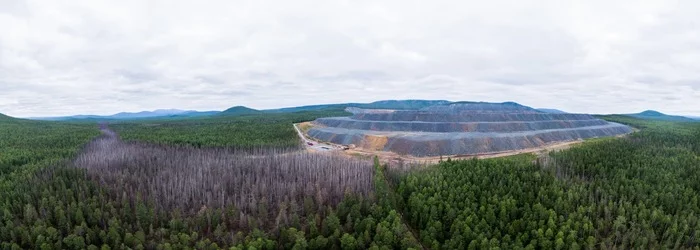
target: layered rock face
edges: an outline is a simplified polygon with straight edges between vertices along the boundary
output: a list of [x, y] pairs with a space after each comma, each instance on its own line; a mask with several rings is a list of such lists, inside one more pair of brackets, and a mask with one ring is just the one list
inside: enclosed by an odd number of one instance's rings
[[314, 121], [315, 126], [308, 131], [309, 136], [322, 141], [345, 145], [352, 145], [371, 150], [391, 151], [403, 155], [410, 155], [420, 157], [446, 155], [474, 155], [495, 153], [539, 147], [561, 142], [590, 138], [621, 135], [632, 132], [631, 127], [598, 119], [586, 114], [556, 114], [544, 113], [531, 108], [514, 103], [459, 102], [446, 105], [433, 106], [419, 110], [380, 110], [347, 108], [353, 115], [349, 117], [341, 117], [321, 118]]

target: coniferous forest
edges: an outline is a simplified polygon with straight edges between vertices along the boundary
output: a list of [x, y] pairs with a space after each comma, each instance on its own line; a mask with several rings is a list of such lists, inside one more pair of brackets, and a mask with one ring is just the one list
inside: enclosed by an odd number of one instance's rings
[[327, 116], [327, 112], [291, 114], [270, 114], [200, 119], [123, 122], [99, 126], [94, 123], [45, 122], [0, 118], [0, 249], [698, 249], [700, 244], [700, 126], [696, 123], [656, 122], [618, 116], [606, 116], [601, 118], [631, 125], [640, 131], [622, 138], [593, 139], [566, 150], [538, 155], [531, 154], [484, 160], [445, 160], [435, 165], [395, 166], [338, 155], [322, 155], [300, 152], [292, 123]]
[[313, 120], [321, 117], [350, 115], [342, 108], [331, 108], [317, 111], [308, 111], [289, 113], [273, 113], [261, 115], [249, 115], [229, 116], [221, 115], [212, 117], [181, 119], [133, 121], [125, 122], [116, 122], [109, 127], [118, 132], [122, 139], [128, 141], [137, 141], [171, 145], [187, 145], [195, 147], [221, 147], [254, 148], [264, 147], [271, 148], [291, 148], [298, 149], [299, 143], [298, 135], [290, 124]]

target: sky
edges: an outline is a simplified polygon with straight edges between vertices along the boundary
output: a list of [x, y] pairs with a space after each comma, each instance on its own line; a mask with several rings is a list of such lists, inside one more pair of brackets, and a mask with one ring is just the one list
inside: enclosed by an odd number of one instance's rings
[[651, 109], [673, 114], [700, 115], [700, 1], [645, 0], [517, 1], [431, 1], [391, 0], [316, 1], [148, 0], [103, 1], [99, 0], [0, 0], [0, 113], [21, 117], [99, 114], [173, 108], [191, 110], [220, 110], [239, 105], [260, 109], [340, 102], [367, 102], [390, 99], [443, 99], [455, 101], [512, 101], [538, 108], [552, 108], [581, 113], [631, 113]]

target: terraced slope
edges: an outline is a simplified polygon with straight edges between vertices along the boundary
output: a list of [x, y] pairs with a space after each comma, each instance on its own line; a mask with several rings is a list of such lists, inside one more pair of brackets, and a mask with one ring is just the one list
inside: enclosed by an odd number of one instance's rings
[[558, 114], [546, 113], [512, 102], [502, 103], [461, 102], [445, 105], [433, 106], [418, 110], [380, 110], [347, 108], [353, 115], [349, 117], [341, 117], [321, 118], [314, 121], [315, 127], [308, 131], [309, 136], [324, 141], [345, 145], [352, 145], [371, 150], [391, 151], [402, 155], [425, 156], [454, 155], [473, 155], [495, 153], [539, 147], [561, 142], [590, 138], [621, 135], [632, 132], [631, 128], [622, 124], [612, 123], [584, 114]]

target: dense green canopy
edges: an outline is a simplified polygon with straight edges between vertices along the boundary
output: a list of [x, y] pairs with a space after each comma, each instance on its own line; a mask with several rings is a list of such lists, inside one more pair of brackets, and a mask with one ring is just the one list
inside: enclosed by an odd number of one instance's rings
[[539, 157], [527, 156], [488, 160], [447, 161], [425, 170], [412, 172], [401, 176], [397, 186], [404, 203], [404, 212], [411, 226], [420, 231], [421, 242], [435, 249], [464, 249], [498, 247], [506, 249], [517, 248], [564, 249], [595, 248], [642, 249], [687, 248], [697, 247], [700, 242], [696, 237], [700, 232], [700, 157], [700, 126], [692, 124], [645, 122], [629, 119], [620, 120], [644, 128], [642, 131], [623, 139], [606, 139], [589, 142], [571, 149]]
[[[242, 210], [232, 206], [216, 209], [202, 209], [196, 213], [157, 210], [154, 201], [138, 194], [132, 199], [122, 194], [128, 191], [111, 188], [97, 178], [88, 178], [88, 172], [74, 167], [72, 160], [87, 142], [99, 134], [97, 124], [42, 122], [14, 120], [0, 121], [0, 249], [216, 249], [221, 248], [254, 249], [480, 249], [498, 247], [502, 249], [553, 249], [609, 248], [628, 249], [697, 248], [700, 229], [700, 126], [696, 123], [680, 123], [645, 121], [627, 117], [609, 116], [604, 118], [638, 127], [641, 131], [625, 138], [592, 140], [571, 149], [540, 156], [524, 155], [498, 159], [457, 161], [447, 160], [435, 166], [405, 167], [375, 165], [373, 180], [374, 192], [365, 196], [350, 193], [336, 206], [318, 206], [315, 197], [274, 207], [260, 206], [253, 216], [240, 216]], [[329, 114], [312, 113], [260, 115], [200, 119], [144, 121], [111, 125], [127, 139], [172, 144], [236, 147], [294, 147], [299, 144], [291, 124]]]

